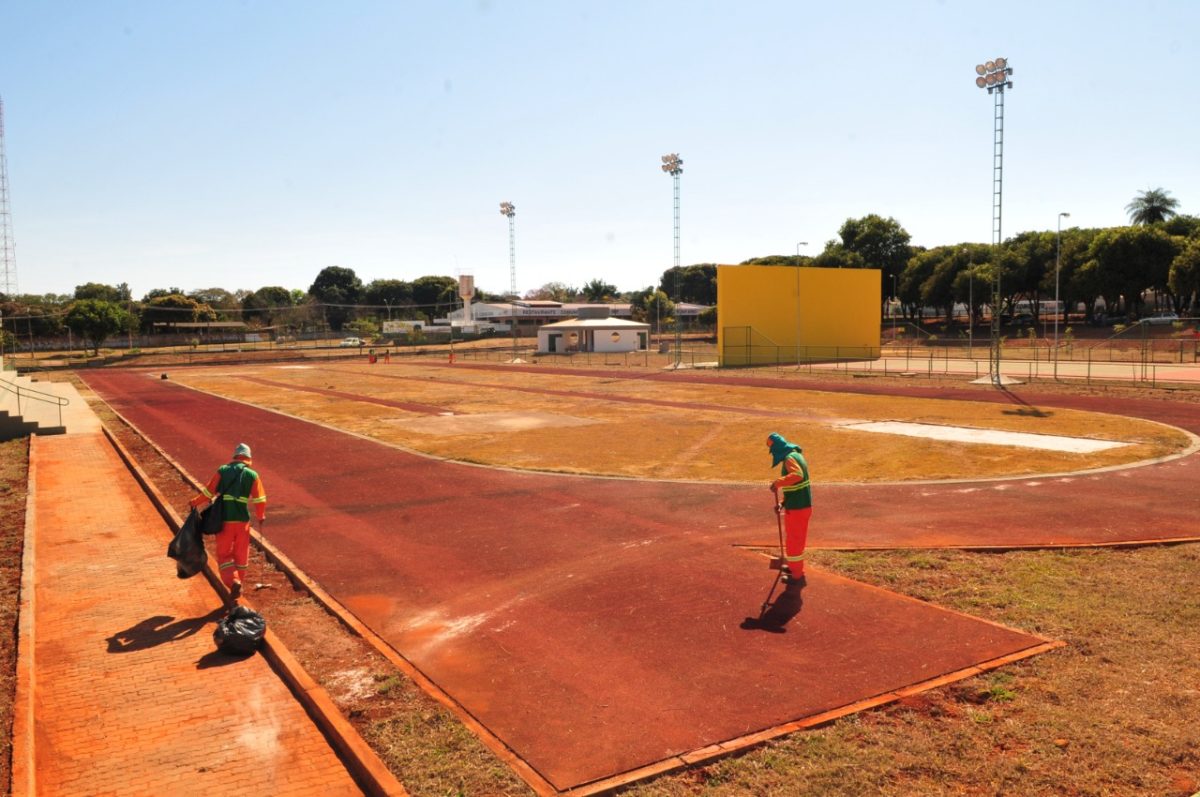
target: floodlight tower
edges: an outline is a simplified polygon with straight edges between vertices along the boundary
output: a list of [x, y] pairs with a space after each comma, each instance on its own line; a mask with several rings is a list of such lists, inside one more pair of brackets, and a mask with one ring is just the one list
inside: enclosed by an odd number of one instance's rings
[[12, 232], [6, 159], [4, 145], [3, 101], [0, 97], [0, 293], [14, 298], [18, 291], [14, 242]]
[[681, 320], [679, 308], [680, 299], [679, 284], [680, 254], [680, 178], [683, 161], [676, 152], [662, 156], [662, 171], [669, 174], [673, 177], [674, 196], [674, 275], [673, 284], [674, 300], [676, 305], [675, 314], [676, 327], [675, 342], [675, 368], [679, 368], [681, 361]]
[[517, 291], [515, 265], [515, 205], [509, 201], [500, 202], [500, 213], [508, 219], [509, 235], [510, 283], [510, 290], [512, 297], [510, 301], [510, 325], [512, 329], [513, 356], [511, 361], [516, 362], [518, 358], [517, 349], [517, 325], [515, 301], [517, 297]]
[[975, 66], [976, 77], [975, 82], [979, 88], [985, 88], [994, 97], [993, 176], [993, 207], [992, 236], [994, 277], [993, 285], [991, 339], [989, 350], [989, 379], [995, 385], [1001, 385], [1000, 364], [1000, 271], [995, 257], [1002, 242], [1002, 188], [1003, 166], [1004, 99], [1005, 89], [1012, 89], [1013, 83], [1008, 79], [1014, 72], [1004, 57]]

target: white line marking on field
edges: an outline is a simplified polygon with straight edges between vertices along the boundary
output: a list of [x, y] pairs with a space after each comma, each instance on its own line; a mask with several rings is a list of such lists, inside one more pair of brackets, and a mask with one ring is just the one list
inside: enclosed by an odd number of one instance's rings
[[1059, 436], [940, 425], [888, 421], [850, 424], [841, 428], [858, 431], [909, 436], [953, 442], [1021, 447], [1073, 453], [1093, 453], [1127, 445], [1121, 442]]

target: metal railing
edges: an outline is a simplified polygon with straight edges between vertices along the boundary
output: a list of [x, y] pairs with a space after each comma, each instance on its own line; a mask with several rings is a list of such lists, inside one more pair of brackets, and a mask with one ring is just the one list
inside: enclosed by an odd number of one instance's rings
[[16, 401], [17, 415], [23, 417], [22, 399], [25, 398], [27, 407], [29, 401], [37, 401], [56, 406], [58, 417], [58, 426], [63, 427], [62, 408], [70, 403], [67, 398], [23, 386], [16, 383], [0, 378], [0, 389], [15, 397]]

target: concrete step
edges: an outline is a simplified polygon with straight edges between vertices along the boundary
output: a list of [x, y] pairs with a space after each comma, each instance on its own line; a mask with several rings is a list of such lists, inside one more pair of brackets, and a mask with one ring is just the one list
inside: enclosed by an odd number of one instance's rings
[[25, 421], [18, 416], [7, 416], [0, 419], [0, 441], [7, 441], [30, 436], [34, 434], [65, 433], [65, 427], [57, 427], [58, 431], [54, 432], [41, 429], [37, 423], [30, 421]]
[[[3, 373], [0, 378], [5, 384], [0, 385], [0, 440], [9, 440], [36, 434], [64, 434], [66, 430], [63, 410], [55, 400], [44, 400], [46, 396], [59, 396], [63, 391], [59, 385], [35, 381], [29, 378]], [[78, 397], [72, 386], [67, 384], [61, 387], [70, 388], [70, 393]]]

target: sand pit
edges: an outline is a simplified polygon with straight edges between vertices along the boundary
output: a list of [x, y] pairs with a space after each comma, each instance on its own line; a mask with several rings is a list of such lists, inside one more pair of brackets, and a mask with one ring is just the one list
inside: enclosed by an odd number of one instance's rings
[[899, 435], [945, 441], [987, 445], [1008, 446], [1084, 454], [1102, 451], [1127, 445], [1123, 442], [1043, 434], [1036, 434], [964, 427], [900, 422], [865, 422], [845, 424], [845, 428], [874, 433]]

